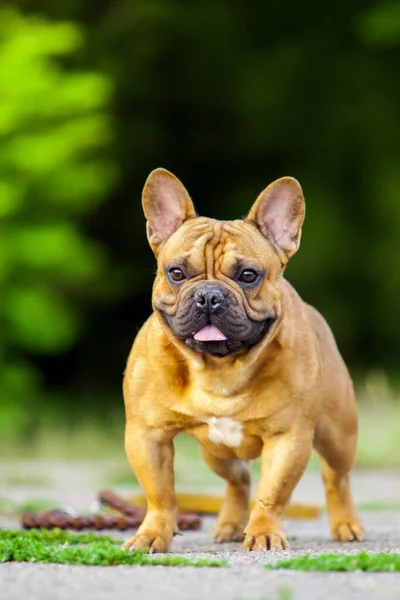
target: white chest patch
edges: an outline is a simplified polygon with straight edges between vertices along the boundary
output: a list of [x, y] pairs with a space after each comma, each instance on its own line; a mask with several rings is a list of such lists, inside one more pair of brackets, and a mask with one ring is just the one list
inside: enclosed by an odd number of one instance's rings
[[241, 443], [243, 435], [242, 431], [243, 427], [243, 424], [228, 417], [224, 417], [218, 418], [216, 417], [204, 418], [203, 421], [208, 424], [209, 432], [208, 436], [211, 441], [217, 444], [223, 444], [230, 447], [238, 447]]

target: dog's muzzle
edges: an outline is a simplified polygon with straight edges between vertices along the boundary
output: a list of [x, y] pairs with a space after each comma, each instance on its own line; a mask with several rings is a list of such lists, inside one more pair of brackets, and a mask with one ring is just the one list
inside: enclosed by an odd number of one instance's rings
[[190, 290], [181, 300], [175, 315], [171, 316], [164, 313], [164, 317], [174, 334], [188, 346], [195, 351], [221, 357], [250, 347], [257, 343], [267, 334], [276, 318], [275, 315], [259, 321], [255, 321], [249, 318], [242, 304], [229, 289], [219, 284], [202, 282]]

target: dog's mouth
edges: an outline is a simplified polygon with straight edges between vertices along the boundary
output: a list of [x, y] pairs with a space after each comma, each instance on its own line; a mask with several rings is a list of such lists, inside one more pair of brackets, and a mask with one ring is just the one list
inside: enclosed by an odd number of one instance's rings
[[251, 320], [238, 309], [234, 311], [235, 305], [228, 310], [222, 311], [214, 310], [213, 314], [207, 314], [198, 308], [194, 302], [189, 302], [181, 305], [176, 314], [170, 315], [160, 307], [157, 307], [162, 316], [174, 335], [188, 347], [198, 353], [207, 354], [217, 357], [224, 357], [236, 353], [245, 352], [260, 342], [269, 332], [274, 323], [279, 319], [279, 315], [271, 311], [270, 316], [260, 321]]
[[211, 355], [217, 357], [223, 357], [238, 352], [247, 350], [262, 340], [267, 334], [276, 320], [276, 316], [268, 318], [262, 322], [248, 339], [242, 340], [232, 338], [228, 336], [215, 325], [211, 323], [208, 323], [191, 336], [184, 340], [186, 345], [192, 349], [198, 352]]

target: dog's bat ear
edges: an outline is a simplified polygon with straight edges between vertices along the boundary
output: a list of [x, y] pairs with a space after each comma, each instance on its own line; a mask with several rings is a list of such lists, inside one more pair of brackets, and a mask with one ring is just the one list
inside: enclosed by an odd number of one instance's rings
[[170, 172], [162, 168], [158, 168], [150, 173], [147, 179], [143, 190], [142, 199], [143, 210], [147, 220], [147, 234], [150, 245], [156, 254], [160, 245], [165, 241], [188, 219], [196, 217], [195, 209], [187, 191], [181, 182]]
[[283, 177], [270, 184], [259, 196], [250, 211], [248, 219], [257, 225], [261, 232], [274, 244], [284, 263], [296, 252], [300, 244], [301, 230], [305, 214], [305, 204], [301, 186], [296, 179], [289, 177]]

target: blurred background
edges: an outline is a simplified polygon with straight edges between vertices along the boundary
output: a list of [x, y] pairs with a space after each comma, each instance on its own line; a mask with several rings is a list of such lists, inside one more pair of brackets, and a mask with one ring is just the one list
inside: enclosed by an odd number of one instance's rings
[[174, 172], [186, 185], [200, 214], [233, 219], [245, 215], [260, 191], [275, 178], [294, 175], [303, 186], [308, 207], [301, 248], [288, 267], [287, 276], [305, 300], [317, 307], [329, 321], [357, 387], [361, 415], [360, 466], [399, 466], [400, 380], [400, 167], [400, 4], [394, 0], [331, 2], [306, 1], [279, 3], [209, 0], [191, 2], [180, 0], [17, 0], [0, 7], [0, 446], [3, 456], [123, 457], [122, 374], [134, 336], [151, 311], [150, 297], [155, 261], [147, 244], [140, 192], [149, 172], [160, 165]]

